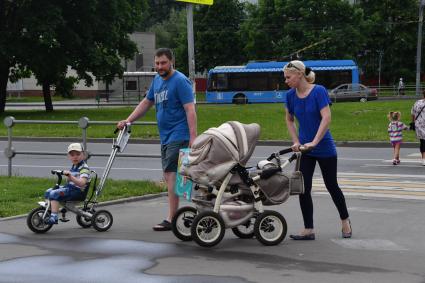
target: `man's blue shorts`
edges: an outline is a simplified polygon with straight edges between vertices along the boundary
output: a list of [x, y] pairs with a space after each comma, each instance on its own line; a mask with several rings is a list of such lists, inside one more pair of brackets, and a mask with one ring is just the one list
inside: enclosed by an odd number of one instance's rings
[[179, 150], [182, 148], [187, 148], [189, 144], [189, 141], [178, 141], [174, 142], [170, 142], [169, 144], [161, 145], [162, 168], [164, 172], [177, 172], [178, 160], [179, 154]]
[[47, 199], [59, 201], [83, 200], [85, 199], [85, 195], [83, 191], [78, 188], [74, 188], [65, 186], [60, 186], [60, 188], [53, 190], [52, 188], [48, 189], [45, 193], [45, 198]]

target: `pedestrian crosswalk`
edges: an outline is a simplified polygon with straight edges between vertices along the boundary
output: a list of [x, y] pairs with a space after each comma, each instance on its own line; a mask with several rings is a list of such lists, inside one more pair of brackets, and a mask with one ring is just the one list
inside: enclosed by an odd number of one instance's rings
[[[425, 176], [401, 174], [376, 174], [354, 173], [338, 173], [338, 182], [345, 195], [361, 196], [368, 197], [398, 198], [403, 199], [410, 199], [425, 200]], [[322, 178], [318, 176], [313, 179], [313, 192], [317, 194], [322, 194], [327, 193], [327, 191]]]

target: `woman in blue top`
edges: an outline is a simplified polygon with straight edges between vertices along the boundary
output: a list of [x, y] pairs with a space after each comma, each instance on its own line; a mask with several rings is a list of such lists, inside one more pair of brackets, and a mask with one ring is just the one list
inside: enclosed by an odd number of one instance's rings
[[[286, 123], [293, 142], [292, 150], [299, 151], [299, 146], [302, 145], [313, 150], [305, 154], [303, 154], [301, 158], [300, 170], [304, 177], [305, 193], [300, 195], [299, 199], [304, 221], [304, 229], [299, 235], [290, 235], [290, 238], [297, 240], [315, 240], [313, 220], [313, 204], [311, 194], [313, 173], [317, 161], [321, 169], [324, 182], [338, 210], [340, 216], [342, 227], [342, 238], [351, 238], [352, 231], [346, 204], [344, 196], [337, 182], [337, 154], [335, 144], [329, 130], [329, 126], [331, 121], [330, 100], [326, 89], [322, 86], [313, 84], [315, 79], [315, 74], [310, 68], [306, 68], [303, 62], [295, 60], [288, 63], [283, 69], [286, 82], [291, 89], [287, 94], [286, 111]], [[296, 128], [295, 117], [298, 122], [298, 134]]]

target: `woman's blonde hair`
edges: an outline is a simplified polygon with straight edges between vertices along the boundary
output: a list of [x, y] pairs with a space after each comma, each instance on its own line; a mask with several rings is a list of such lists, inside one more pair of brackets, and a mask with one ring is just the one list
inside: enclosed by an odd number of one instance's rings
[[397, 111], [390, 111], [388, 115], [388, 119], [391, 121], [398, 121], [401, 117], [401, 112]]
[[293, 60], [284, 66], [283, 71], [293, 71], [302, 73], [306, 79], [307, 82], [311, 84], [313, 84], [315, 80], [315, 73], [309, 67], [305, 67], [304, 63], [301, 61], [297, 60]]

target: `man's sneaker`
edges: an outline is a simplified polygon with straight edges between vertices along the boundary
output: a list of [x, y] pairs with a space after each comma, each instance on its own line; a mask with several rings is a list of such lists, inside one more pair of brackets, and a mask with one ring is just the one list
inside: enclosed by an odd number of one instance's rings
[[46, 220], [46, 224], [52, 225], [54, 224], [58, 224], [58, 216], [56, 215], [51, 215], [49, 219]]

